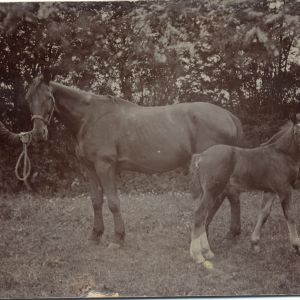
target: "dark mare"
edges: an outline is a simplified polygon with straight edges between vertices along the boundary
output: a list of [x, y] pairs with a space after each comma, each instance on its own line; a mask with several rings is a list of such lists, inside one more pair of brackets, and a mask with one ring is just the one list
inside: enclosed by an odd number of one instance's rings
[[195, 214], [190, 251], [193, 258], [200, 263], [215, 256], [210, 248], [207, 236], [207, 232], [208, 226], [217, 210], [224, 199], [224, 191], [233, 190], [240, 192], [248, 190], [260, 190], [264, 192], [264, 195], [261, 208], [254, 231], [251, 236], [251, 241], [255, 250], [259, 250], [258, 244], [260, 237], [261, 228], [269, 216], [273, 202], [277, 194], [280, 199], [284, 215], [286, 219], [291, 244], [298, 252], [300, 249], [300, 240], [297, 233], [296, 226], [296, 222], [297, 218], [292, 203], [292, 190], [296, 181], [300, 163], [300, 114], [292, 118], [284, 127], [267, 142], [256, 148], [250, 149], [244, 149], [232, 146], [224, 145], [217, 145], [213, 146], [202, 153], [193, 155], [191, 164], [192, 182], [192, 196], [200, 201], [200, 205]]
[[[121, 170], [129, 170], [147, 173], [156, 173], [168, 171], [178, 167], [188, 165], [193, 153], [199, 153], [211, 146], [219, 143], [234, 145], [238, 145], [243, 135], [240, 120], [229, 112], [217, 106], [207, 103], [193, 103], [156, 107], [142, 107], [116, 97], [95, 95], [51, 81], [48, 75], [44, 75], [34, 79], [28, 90], [26, 97], [30, 107], [34, 124], [33, 137], [38, 141], [46, 141], [48, 133], [47, 128], [53, 114], [56, 113], [61, 121], [70, 128], [77, 142], [76, 153], [85, 167], [90, 183], [91, 197], [94, 210], [94, 224], [91, 239], [95, 241], [99, 240], [104, 230], [102, 211], [103, 199], [103, 192], [107, 199], [109, 208], [113, 216], [115, 231], [114, 241], [111, 245], [118, 246], [123, 242], [125, 234], [124, 224], [120, 209], [120, 202], [116, 187], [116, 173]], [[234, 236], [240, 232], [240, 212], [239, 195], [230, 195], [231, 209], [231, 232]]]

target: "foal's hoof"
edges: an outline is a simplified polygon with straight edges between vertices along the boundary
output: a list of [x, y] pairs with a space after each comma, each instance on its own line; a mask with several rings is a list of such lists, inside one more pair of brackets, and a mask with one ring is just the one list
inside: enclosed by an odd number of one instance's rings
[[121, 247], [121, 245], [113, 242], [112, 242], [108, 245], [108, 249], [117, 250], [115, 249], [120, 249]]
[[259, 253], [260, 251], [260, 246], [256, 244], [255, 243], [252, 247], [254, 252]]
[[201, 264], [205, 262], [206, 261], [202, 254], [200, 253], [198, 254], [193, 254], [191, 255], [193, 259], [197, 264]]
[[300, 247], [297, 245], [293, 245], [293, 248], [296, 254], [299, 255], [300, 255]]
[[207, 260], [205, 261], [204, 261], [202, 265], [203, 265], [204, 268], [210, 270], [214, 269], [213, 263], [208, 260]]
[[208, 260], [212, 259], [216, 256], [214, 254], [210, 249], [208, 252], [207, 250], [204, 254], [205, 258]]
[[253, 240], [255, 239], [251, 240], [251, 247], [254, 252], [258, 253], [260, 252], [260, 248], [259, 243], [258, 245], [259, 240]]

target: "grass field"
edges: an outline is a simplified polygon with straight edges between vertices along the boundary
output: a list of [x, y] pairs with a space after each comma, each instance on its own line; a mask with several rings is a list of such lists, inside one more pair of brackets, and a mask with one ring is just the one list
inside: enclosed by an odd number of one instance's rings
[[[47, 197], [20, 194], [16, 196], [2, 195], [0, 199], [0, 217], [1, 227], [0, 250], [1, 267], [0, 272], [0, 297], [23, 297], [84, 296], [90, 289], [109, 293], [117, 293], [121, 296], [249, 295], [274, 294], [300, 294], [300, 257], [295, 254], [289, 245], [286, 225], [278, 200], [275, 204], [271, 215], [263, 230], [260, 253], [254, 253], [250, 247], [250, 235], [255, 223], [261, 195], [258, 193], [244, 194], [242, 198], [242, 235], [236, 242], [223, 239], [229, 227], [229, 206], [227, 202], [223, 204], [210, 227], [210, 236], [211, 246], [216, 255], [213, 270], [208, 270], [192, 261], [189, 255], [190, 232], [194, 203], [187, 193], [137, 194], [121, 194], [121, 203], [127, 231], [126, 242], [122, 249], [114, 250], [106, 248], [113, 231], [111, 215], [106, 203], [104, 209], [106, 231], [100, 245], [89, 245], [88, 238], [92, 224], [92, 210], [89, 195]], [[295, 192], [293, 196], [299, 198], [300, 192]]]

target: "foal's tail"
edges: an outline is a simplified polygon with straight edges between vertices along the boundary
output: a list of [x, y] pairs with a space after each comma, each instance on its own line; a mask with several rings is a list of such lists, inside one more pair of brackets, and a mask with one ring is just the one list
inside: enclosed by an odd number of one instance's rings
[[236, 127], [237, 132], [236, 137], [236, 139], [235, 146], [242, 147], [246, 146], [245, 145], [245, 137], [243, 129], [242, 124], [239, 118], [238, 118], [234, 115], [232, 115], [232, 119]]
[[194, 199], [199, 197], [202, 193], [203, 192], [202, 190], [200, 178], [198, 163], [201, 158], [201, 154], [194, 154], [192, 157], [190, 165], [190, 174], [191, 178], [190, 183], [190, 189], [192, 196]]

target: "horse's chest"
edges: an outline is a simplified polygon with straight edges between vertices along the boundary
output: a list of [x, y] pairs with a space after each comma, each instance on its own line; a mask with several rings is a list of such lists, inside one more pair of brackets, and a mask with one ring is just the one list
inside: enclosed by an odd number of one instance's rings
[[290, 175], [288, 179], [289, 179], [289, 183], [294, 187], [296, 183], [298, 177], [299, 171], [298, 165], [297, 167], [291, 168]]

